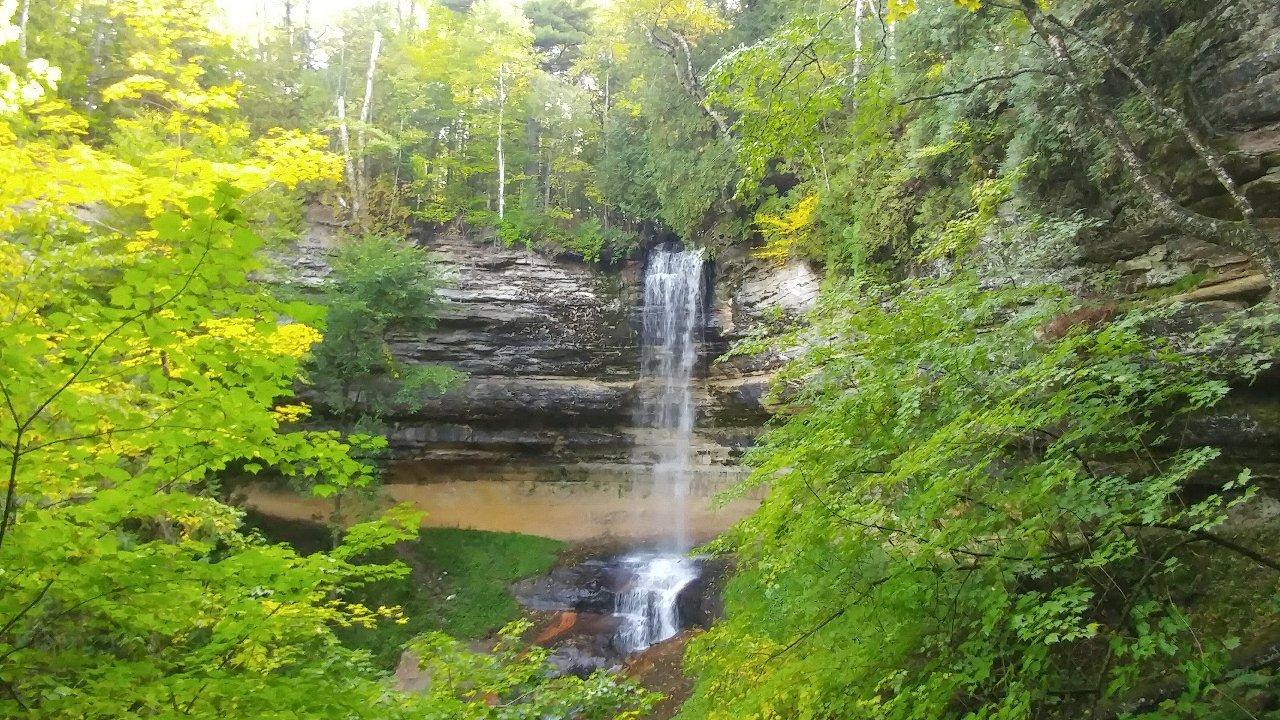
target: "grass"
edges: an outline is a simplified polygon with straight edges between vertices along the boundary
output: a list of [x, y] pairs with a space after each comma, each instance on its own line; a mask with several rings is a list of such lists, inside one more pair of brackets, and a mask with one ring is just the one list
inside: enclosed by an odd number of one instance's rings
[[521, 607], [506, 589], [514, 581], [544, 573], [550, 569], [565, 544], [546, 538], [519, 534], [441, 528], [424, 530], [412, 548], [425, 566], [439, 571], [438, 581], [447, 592], [443, 601], [435, 604], [438, 629], [460, 638], [481, 637], [518, 616]]
[[[380, 666], [393, 669], [405, 644], [416, 635], [437, 630], [463, 640], [483, 638], [520, 615], [520, 607], [507, 588], [512, 582], [549, 571], [565, 544], [559, 541], [530, 535], [447, 528], [422, 529], [417, 540], [369, 558], [370, 563], [398, 559], [412, 568], [408, 578], [377, 583], [356, 590], [350, 599], [371, 607], [400, 606], [409, 622], [403, 625], [385, 621], [374, 628], [342, 628], [336, 632], [346, 644], [370, 651]], [[329, 540], [327, 530], [320, 524], [251, 516], [250, 521], [272, 539], [289, 543], [305, 553], [326, 548]]]
[[407, 624], [381, 623], [375, 628], [346, 628], [338, 634], [349, 645], [369, 650], [382, 667], [394, 667], [405, 644], [416, 635], [438, 630], [459, 639], [475, 639], [484, 637], [520, 616], [520, 607], [507, 588], [514, 581], [547, 572], [552, 566], [564, 543], [530, 535], [458, 529], [439, 528], [422, 530], [416, 542], [401, 545], [392, 554], [412, 568], [408, 579], [378, 583], [359, 589], [353, 597], [370, 607], [399, 605], [408, 620]]
[[[542, 574], [553, 566], [565, 543], [518, 533], [497, 533], [449, 528], [423, 528], [415, 542], [400, 544], [366, 559], [370, 562], [402, 561], [411, 568], [407, 578], [376, 583], [355, 590], [349, 599], [371, 607], [400, 606], [407, 621], [404, 625], [384, 621], [373, 628], [338, 628], [338, 637], [350, 646], [369, 651], [379, 665], [391, 669], [397, 664], [405, 643], [421, 633], [442, 632], [459, 639], [481, 639], [520, 616], [520, 605], [507, 589], [514, 581]], [[329, 530], [323, 524], [274, 518], [249, 512], [247, 520], [272, 541], [289, 543], [301, 553], [317, 552], [330, 546]]]

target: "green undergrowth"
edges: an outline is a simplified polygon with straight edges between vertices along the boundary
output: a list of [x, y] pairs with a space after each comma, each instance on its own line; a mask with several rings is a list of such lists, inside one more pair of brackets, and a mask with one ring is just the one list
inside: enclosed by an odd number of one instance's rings
[[[374, 628], [355, 626], [339, 630], [338, 636], [349, 646], [370, 650], [379, 666], [394, 667], [405, 644], [413, 637], [436, 630], [461, 640], [484, 638], [519, 616], [521, 609], [507, 587], [515, 581], [549, 571], [565, 544], [557, 540], [522, 534], [448, 528], [424, 528], [415, 542], [402, 544], [365, 559], [368, 563], [398, 560], [411, 567], [407, 578], [379, 581], [353, 591], [349, 599], [375, 609], [381, 606], [400, 606], [404, 620], [378, 623]], [[322, 549], [328, 541], [328, 531], [320, 524], [258, 517], [252, 519], [269, 537], [292, 545], [304, 553]]]

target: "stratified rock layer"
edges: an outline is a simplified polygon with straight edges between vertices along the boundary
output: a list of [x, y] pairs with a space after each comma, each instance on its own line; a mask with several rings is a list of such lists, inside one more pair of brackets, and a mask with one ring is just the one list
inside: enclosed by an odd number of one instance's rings
[[[552, 481], [645, 477], [644, 466], [653, 459], [646, 448], [663, 441], [647, 428], [637, 426], [634, 414], [645, 388], [639, 384], [638, 306], [644, 259], [604, 268], [569, 257], [550, 257], [473, 234], [446, 231], [422, 241], [446, 277], [440, 321], [432, 331], [391, 338], [392, 352], [407, 363], [446, 365], [466, 373], [466, 380], [444, 394], [425, 394], [422, 406], [391, 416], [389, 437], [399, 479], [426, 482], [463, 479], [540, 478]], [[733, 343], [761, 324], [800, 315], [816, 299], [819, 275], [813, 267], [799, 262], [777, 267], [754, 258], [744, 249], [731, 249], [709, 264], [706, 323], [696, 395], [700, 415], [692, 446], [694, 471], [718, 490], [740, 474], [734, 460], [753, 440], [768, 417], [763, 401], [770, 372], [784, 359], [778, 354], [713, 362]], [[317, 288], [326, 278], [338, 228], [318, 208], [308, 215], [309, 231], [291, 253], [278, 257], [278, 273], [305, 288]]]

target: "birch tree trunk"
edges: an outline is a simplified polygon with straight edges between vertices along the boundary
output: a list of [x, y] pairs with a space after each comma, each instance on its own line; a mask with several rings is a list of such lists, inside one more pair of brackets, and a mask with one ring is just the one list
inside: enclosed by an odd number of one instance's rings
[[503, 133], [504, 129], [505, 99], [505, 65], [500, 65], [498, 72], [498, 121], [496, 154], [497, 152], [498, 192], [497, 205], [499, 219], [503, 219], [505, 215], [505, 166]]
[[860, 79], [862, 67], [862, 57], [861, 53], [863, 45], [862, 30], [862, 23], [865, 13], [867, 0], [855, 0], [853, 36], [855, 56], [854, 60], [853, 77], [855, 83]]
[[19, 18], [18, 52], [21, 59], [25, 60], [27, 56], [29, 15], [30, 7], [30, 0], [22, 0]]
[[[375, 71], [382, 39], [381, 31], [375, 30], [372, 39], [368, 66], [366, 71], [364, 93], [359, 120], [356, 130], [356, 191], [360, 196], [361, 209], [367, 209], [367, 194], [368, 190], [366, 144], [366, 128], [370, 120]], [[357, 220], [362, 230], [366, 228], [366, 218], [358, 212]]]
[[358, 220], [361, 215], [361, 208], [356, 187], [355, 171], [345, 109], [346, 101], [344, 91], [340, 90], [336, 102], [336, 114], [338, 122], [339, 139], [344, 161], [345, 172], [350, 200], [350, 205], [352, 217]]
[[[605, 70], [602, 127], [602, 158], [607, 162], [609, 155], [609, 128], [611, 96], [611, 71], [613, 59], [613, 53], [610, 49], [609, 63]], [[607, 203], [601, 203], [602, 228], [609, 229], [609, 215]]]

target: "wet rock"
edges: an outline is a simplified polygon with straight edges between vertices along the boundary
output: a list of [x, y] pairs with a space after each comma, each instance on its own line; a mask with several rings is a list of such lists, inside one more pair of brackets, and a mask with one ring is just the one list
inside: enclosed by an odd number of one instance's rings
[[[619, 598], [635, 580], [638, 566], [634, 553], [607, 557], [588, 559], [573, 565], [558, 567], [543, 577], [518, 582], [511, 587], [512, 593], [523, 606], [535, 612], [555, 613], [536, 627], [530, 638], [536, 643], [552, 649], [551, 660], [558, 673], [585, 675], [595, 670], [617, 666], [626, 655], [619, 637], [622, 617], [614, 614]], [[723, 583], [728, 573], [728, 565], [724, 560], [697, 558], [692, 561], [698, 576], [682, 588], [676, 599], [677, 626], [683, 630], [693, 627], [707, 627], [722, 615], [721, 595]]]
[[708, 396], [705, 403], [700, 404], [700, 412], [710, 415], [716, 425], [735, 426], [753, 425], [762, 426], [768, 419], [771, 414], [764, 398], [769, 390], [772, 377], [768, 374], [711, 381], [707, 384]]
[[714, 622], [723, 617], [723, 585], [729, 574], [729, 565], [723, 559], [701, 560], [699, 576], [680, 591], [676, 601], [678, 615], [681, 628], [699, 627], [708, 628]]
[[548, 657], [548, 662], [551, 666], [555, 675], [573, 675], [584, 678], [599, 670], [605, 670], [619, 665], [622, 658], [605, 636], [583, 636], [555, 645]]
[[621, 619], [607, 614], [563, 611], [556, 614], [542, 627], [537, 630], [533, 638], [534, 643], [552, 649], [548, 659], [557, 675], [576, 675], [585, 677], [596, 671], [617, 666], [622, 662], [623, 656], [613, 641]]
[[687, 630], [667, 640], [658, 643], [628, 659], [622, 669], [624, 675], [650, 690], [660, 692], [664, 697], [645, 718], [649, 720], [665, 720], [674, 716], [693, 690], [693, 681], [684, 672], [683, 659], [688, 642], [698, 634], [698, 630]]
[[568, 611], [610, 614], [615, 609], [617, 593], [626, 581], [625, 575], [616, 562], [593, 559], [573, 565], [554, 568], [547, 575], [518, 582], [513, 585], [511, 590], [517, 601], [527, 608], [540, 611]]

